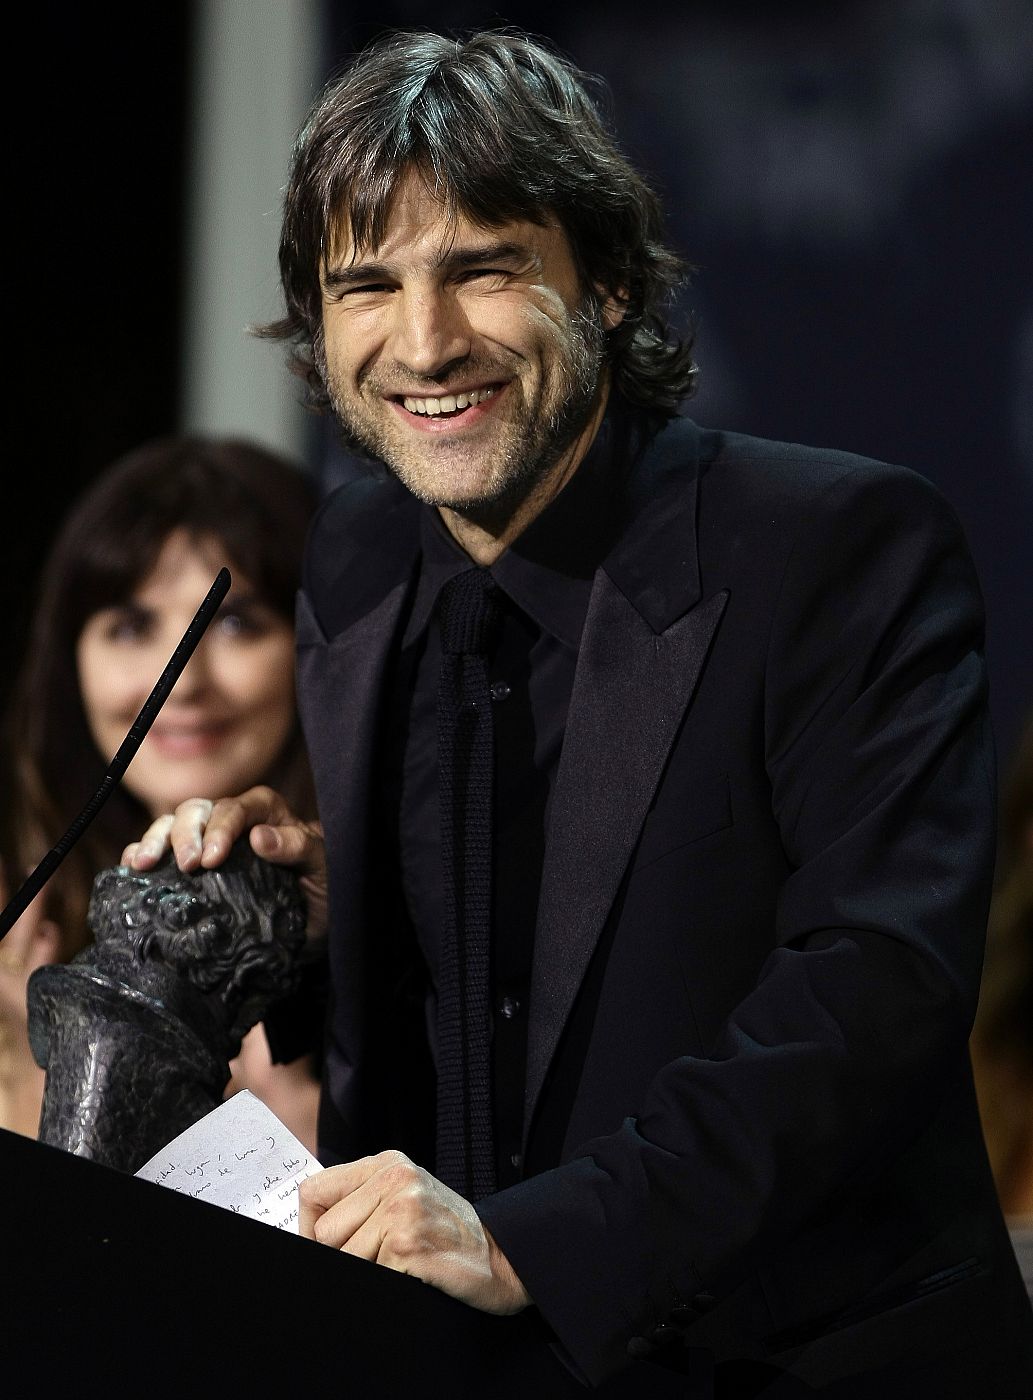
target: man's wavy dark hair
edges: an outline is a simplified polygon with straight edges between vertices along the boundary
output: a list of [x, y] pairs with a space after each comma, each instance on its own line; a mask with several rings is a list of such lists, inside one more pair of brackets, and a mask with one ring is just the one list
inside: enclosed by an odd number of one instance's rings
[[566, 232], [586, 297], [599, 305], [613, 295], [625, 306], [623, 321], [606, 336], [614, 386], [629, 402], [669, 417], [693, 389], [692, 335], [675, 335], [664, 313], [691, 269], [664, 243], [664, 221], [658, 197], [619, 149], [603, 115], [608, 94], [603, 84], [528, 35], [507, 28], [456, 38], [430, 32], [392, 31], [358, 53], [324, 89], [297, 135], [285, 197], [279, 259], [287, 315], [256, 330], [257, 334], [292, 342], [292, 367], [308, 384], [310, 406], [324, 411], [330, 403], [322, 376], [321, 264], [342, 229], [349, 229], [357, 250], [375, 249], [384, 237], [395, 188], [406, 173], [417, 169], [451, 216], [462, 215], [486, 228], [521, 219], [543, 225], [555, 221]]

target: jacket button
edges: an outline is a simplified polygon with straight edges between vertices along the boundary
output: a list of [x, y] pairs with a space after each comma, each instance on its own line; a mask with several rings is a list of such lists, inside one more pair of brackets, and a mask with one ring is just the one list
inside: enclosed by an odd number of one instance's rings
[[634, 1335], [627, 1344], [627, 1354], [633, 1359], [644, 1359], [652, 1355], [655, 1349], [652, 1343], [646, 1338]]

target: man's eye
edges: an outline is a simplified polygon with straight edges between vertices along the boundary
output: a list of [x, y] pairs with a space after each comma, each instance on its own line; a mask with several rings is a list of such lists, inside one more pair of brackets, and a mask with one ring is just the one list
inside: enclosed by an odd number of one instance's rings
[[506, 270], [497, 268], [486, 267], [470, 269], [464, 274], [466, 280], [480, 279], [497, 280], [505, 279], [509, 274]]

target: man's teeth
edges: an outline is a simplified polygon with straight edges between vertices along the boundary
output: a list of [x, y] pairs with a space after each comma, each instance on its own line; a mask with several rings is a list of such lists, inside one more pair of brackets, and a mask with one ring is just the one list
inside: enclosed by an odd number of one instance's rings
[[495, 388], [487, 388], [454, 395], [447, 395], [442, 397], [416, 398], [404, 397], [403, 402], [404, 406], [409, 412], [431, 416], [450, 413], [468, 408], [486, 400], [496, 392]]

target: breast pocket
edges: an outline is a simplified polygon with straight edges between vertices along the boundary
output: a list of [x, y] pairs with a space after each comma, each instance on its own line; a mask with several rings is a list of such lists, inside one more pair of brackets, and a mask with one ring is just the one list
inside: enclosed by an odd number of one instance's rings
[[698, 786], [680, 794], [678, 800], [662, 795], [647, 816], [633, 862], [632, 873], [636, 875], [677, 852], [688, 854], [688, 849], [732, 827], [733, 817], [728, 774], [721, 774], [701, 780]]

